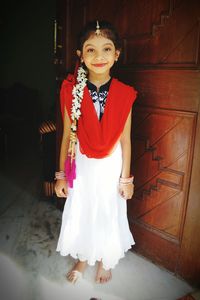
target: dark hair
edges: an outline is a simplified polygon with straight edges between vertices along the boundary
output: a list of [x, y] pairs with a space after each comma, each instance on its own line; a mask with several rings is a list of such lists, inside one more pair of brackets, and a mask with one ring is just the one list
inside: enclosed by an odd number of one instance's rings
[[[103, 36], [106, 38], [111, 39], [114, 44], [116, 49], [119, 50], [121, 49], [121, 41], [119, 36], [116, 30], [112, 24], [106, 21], [102, 21], [104, 20], [100, 21], [99, 20], [99, 24], [102, 37]], [[95, 21], [92, 21], [86, 24], [78, 36], [78, 38], [77, 49], [82, 51], [83, 45], [86, 40], [91, 36], [95, 34], [97, 23], [96, 19]]]

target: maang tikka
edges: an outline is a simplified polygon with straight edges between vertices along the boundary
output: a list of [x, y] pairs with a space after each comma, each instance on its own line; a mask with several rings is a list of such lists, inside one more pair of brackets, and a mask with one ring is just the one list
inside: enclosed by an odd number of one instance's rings
[[96, 35], [100, 35], [101, 33], [99, 23], [97, 19], [96, 24], [96, 29], [95, 33]]

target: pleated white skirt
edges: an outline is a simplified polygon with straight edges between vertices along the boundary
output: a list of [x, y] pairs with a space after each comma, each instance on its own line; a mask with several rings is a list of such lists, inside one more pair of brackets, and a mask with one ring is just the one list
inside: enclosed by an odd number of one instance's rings
[[69, 189], [69, 194], [65, 203], [62, 219], [62, 223], [56, 251], [59, 251], [62, 256], [70, 255], [74, 258], [77, 258], [82, 261], [86, 260], [89, 265], [94, 265], [96, 261], [102, 260], [104, 269], [114, 268], [120, 259], [125, 256], [125, 252], [135, 243], [129, 228], [127, 217], [127, 202], [120, 195], [118, 191], [118, 184], [122, 166], [122, 154], [121, 145], [119, 142], [114, 151], [110, 156], [100, 159], [90, 158], [80, 153], [79, 146], [77, 143], [76, 165], [77, 169], [76, 171], [77, 177], [74, 183], [73, 189]]

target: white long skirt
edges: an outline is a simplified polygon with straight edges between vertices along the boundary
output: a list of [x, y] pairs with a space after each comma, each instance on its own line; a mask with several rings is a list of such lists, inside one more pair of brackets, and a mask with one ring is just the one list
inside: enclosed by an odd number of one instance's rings
[[118, 186], [122, 165], [122, 154], [121, 145], [119, 142], [114, 151], [110, 156], [101, 159], [89, 158], [81, 153], [77, 144], [76, 165], [77, 168], [76, 173], [77, 177], [74, 183], [73, 189], [69, 189], [69, 194], [65, 203], [62, 219], [62, 223], [56, 251], [59, 251], [62, 256], [70, 255], [74, 258], [77, 258], [82, 261], [86, 261], [90, 265], [94, 265], [96, 261], [102, 260], [104, 269], [114, 268], [120, 259], [125, 256], [125, 252], [135, 243], [129, 228], [127, 216], [127, 201], [121, 197], [118, 190]]

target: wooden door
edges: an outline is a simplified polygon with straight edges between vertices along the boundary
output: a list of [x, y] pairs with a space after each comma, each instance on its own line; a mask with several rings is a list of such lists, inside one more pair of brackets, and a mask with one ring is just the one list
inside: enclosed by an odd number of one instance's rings
[[106, 19], [111, 21], [118, 29], [123, 39], [123, 51], [116, 76], [135, 87], [140, 92], [133, 111], [132, 150], [132, 170], [135, 176], [135, 193], [133, 199], [128, 202], [128, 215], [130, 224], [136, 243], [133, 249], [157, 263], [163, 266], [193, 283], [200, 283], [200, 240], [199, 236], [200, 228], [200, 131], [199, 107], [200, 99], [200, 82], [199, 47], [200, 25], [199, 21], [200, 13], [200, 2], [196, 0], [192, 1], [180, 0], [157, 0], [149, 1], [145, 0], [75, 1], [65, 1], [65, 20], [66, 36], [64, 40], [66, 53], [63, 67], [69, 70], [74, 68], [76, 43], [75, 36], [85, 22], [95, 19]]

